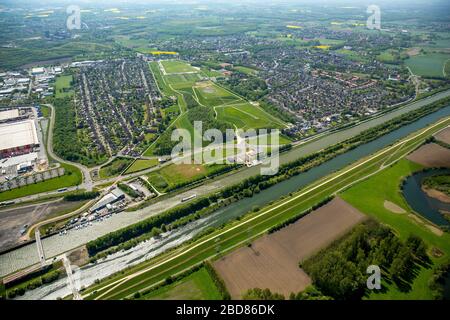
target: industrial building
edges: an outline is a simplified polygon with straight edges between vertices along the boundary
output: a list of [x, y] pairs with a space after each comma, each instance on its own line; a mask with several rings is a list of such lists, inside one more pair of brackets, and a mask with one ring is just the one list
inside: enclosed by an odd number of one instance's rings
[[1, 108], [0, 111], [0, 123], [2, 123], [12, 121], [19, 118], [20, 116], [19, 111], [18, 109], [14, 109], [1, 111]]
[[113, 204], [121, 200], [125, 199], [125, 194], [119, 189], [115, 189], [106, 195], [90, 209], [90, 212], [96, 212], [111, 206]]
[[0, 159], [15, 156], [26, 154], [33, 152], [35, 148], [39, 147], [39, 142], [36, 129], [35, 122], [31, 120], [0, 124], [0, 137], [3, 137], [0, 140]]

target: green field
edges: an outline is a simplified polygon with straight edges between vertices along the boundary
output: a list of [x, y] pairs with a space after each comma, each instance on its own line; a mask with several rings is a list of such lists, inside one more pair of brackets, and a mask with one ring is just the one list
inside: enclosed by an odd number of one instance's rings
[[187, 73], [198, 72], [199, 70], [193, 67], [187, 63], [183, 61], [175, 60], [168, 60], [164, 61], [161, 61], [161, 65], [162, 64], [164, 69], [167, 74], [180, 73]]
[[207, 106], [212, 107], [234, 103], [244, 102], [244, 100], [238, 96], [232, 93], [225, 89], [218, 86], [212, 82], [202, 82], [193, 87], [195, 95], [198, 100], [200, 104]]
[[56, 98], [63, 98], [67, 96], [71, 96], [74, 94], [74, 90], [72, 88], [71, 84], [73, 80], [73, 79], [72, 75], [68, 75], [66, 76], [58, 76], [55, 83], [55, 94]]
[[[341, 194], [342, 198], [364, 213], [393, 228], [400, 239], [405, 240], [410, 234], [417, 235], [425, 241], [429, 248], [437, 248], [443, 252], [444, 256], [440, 258], [431, 258], [436, 265], [445, 261], [450, 254], [450, 234], [444, 233], [440, 236], [432, 232], [428, 226], [431, 225], [426, 221], [418, 222], [409, 215], [412, 214], [410, 209], [400, 192], [400, 186], [402, 179], [412, 173], [421, 169], [422, 167], [405, 159], [403, 159], [386, 170], [358, 184]], [[368, 299], [432, 299], [431, 291], [427, 285], [433, 271], [432, 268], [421, 267], [418, 271], [417, 277], [413, 281], [411, 290], [407, 292], [402, 292], [393, 284], [382, 280], [382, 284], [387, 287], [387, 292], [373, 292]], [[400, 214], [391, 212], [384, 207], [384, 200], [390, 201], [403, 208], [408, 213]]]
[[70, 165], [64, 164], [60, 164], [65, 170], [65, 175], [63, 176], [37, 183], [14, 189], [9, 191], [5, 191], [0, 193], [0, 202], [37, 194], [46, 192], [55, 191], [59, 189], [64, 188], [70, 187], [78, 185], [82, 183], [82, 173], [75, 167]]
[[148, 173], [148, 181], [156, 188], [160, 191], [164, 191], [168, 188], [198, 180], [215, 173], [218, 170], [224, 167], [224, 165], [207, 165], [185, 164], [172, 164], [154, 172]]
[[242, 66], [236, 66], [233, 68], [243, 73], [250, 75], [256, 75], [258, 72], [259, 71], [253, 68]]
[[215, 108], [217, 115], [218, 119], [232, 124], [236, 126], [237, 128], [245, 130], [251, 129], [270, 128], [283, 128], [284, 124], [279, 120], [267, 113], [258, 106], [252, 105], [248, 103], [239, 104], [219, 107]]
[[99, 172], [99, 176], [102, 180], [103, 179], [114, 177], [120, 175], [133, 161], [133, 159], [127, 158], [117, 158], [113, 160], [113, 161], [106, 165], [100, 168]]
[[446, 61], [447, 63], [450, 59], [450, 54], [436, 53], [426, 53], [426, 54], [414, 56], [406, 60], [406, 65], [411, 69], [413, 73], [420, 76], [439, 77], [444, 77], [444, 72], [443, 72]]
[[209, 274], [205, 268], [201, 268], [201, 269], [178, 281], [169, 285], [166, 285], [141, 297], [140, 299], [149, 300], [220, 300], [221, 296]]
[[380, 61], [387, 63], [393, 63], [397, 61], [398, 60], [397, 55], [398, 57], [398, 53], [394, 50], [386, 50], [377, 56], [377, 59]]
[[151, 168], [157, 166], [159, 163], [158, 159], [155, 159], [145, 160], [140, 159], [136, 161], [126, 170], [125, 174], [130, 174], [136, 172], [137, 172]]

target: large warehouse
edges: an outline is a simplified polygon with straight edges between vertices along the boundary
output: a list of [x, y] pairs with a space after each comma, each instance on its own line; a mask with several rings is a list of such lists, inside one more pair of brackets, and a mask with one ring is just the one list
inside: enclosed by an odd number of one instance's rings
[[39, 142], [36, 129], [35, 122], [32, 120], [25, 120], [27, 121], [22, 121], [11, 123], [0, 124], [0, 159], [15, 156], [26, 154], [32, 152], [34, 148], [39, 146]]
[[17, 109], [14, 109], [10, 110], [3, 110], [5, 111], [0, 110], [0, 123], [8, 122], [16, 119], [20, 117], [19, 110]]

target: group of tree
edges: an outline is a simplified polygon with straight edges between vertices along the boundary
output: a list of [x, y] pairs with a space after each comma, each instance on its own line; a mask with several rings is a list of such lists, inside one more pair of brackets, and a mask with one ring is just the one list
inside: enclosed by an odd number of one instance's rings
[[253, 288], [254, 289], [250, 289], [242, 295], [242, 299], [245, 300], [285, 300], [285, 299], [284, 295], [278, 293], [274, 293], [269, 290], [271, 289], [267, 289]]
[[71, 194], [64, 196], [63, 200], [64, 199], [66, 201], [72, 202], [88, 200], [94, 199], [100, 195], [100, 193], [96, 191], [91, 191], [93, 192], [84, 192]]
[[410, 236], [403, 243], [388, 227], [382, 226], [371, 219], [355, 228], [351, 233], [302, 263], [301, 267], [312, 277], [314, 285], [324, 294], [340, 300], [360, 299], [366, 294], [367, 266], [376, 265], [380, 267], [385, 277], [390, 277], [401, 290], [408, 290], [409, 285], [415, 277], [414, 268], [417, 263], [430, 263], [426, 251], [426, 246], [422, 239], [414, 235]]

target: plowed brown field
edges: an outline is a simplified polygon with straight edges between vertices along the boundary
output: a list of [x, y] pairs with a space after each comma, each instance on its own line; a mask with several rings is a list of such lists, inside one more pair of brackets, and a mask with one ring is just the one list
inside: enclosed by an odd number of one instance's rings
[[239, 299], [243, 293], [252, 288], [268, 288], [273, 292], [284, 294], [286, 299], [291, 292], [300, 292], [312, 283], [308, 275], [298, 266], [300, 262], [347, 232], [355, 225], [364, 220], [365, 216], [340, 198], [336, 198], [330, 203], [304, 217], [295, 223], [279, 231], [256, 240], [251, 247], [245, 247], [238, 249], [215, 262], [214, 266], [224, 281], [233, 299]]
[[450, 168], [450, 150], [434, 143], [424, 145], [406, 157], [409, 160], [415, 162], [427, 167], [443, 167]]

